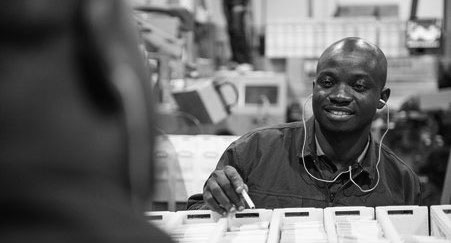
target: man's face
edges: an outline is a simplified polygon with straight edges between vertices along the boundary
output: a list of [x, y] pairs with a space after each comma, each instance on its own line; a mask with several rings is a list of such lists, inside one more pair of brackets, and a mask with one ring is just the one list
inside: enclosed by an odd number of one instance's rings
[[353, 52], [335, 52], [320, 60], [318, 66], [316, 80], [314, 85], [312, 102], [314, 115], [321, 128], [333, 132], [357, 132], [369, 127], [371, 123], [377, 107], [380, 96], [383, 80], [381, 80], [381, 71], [377, 66], [377, 62], [372, 54], [364, 51], [357, 51]]

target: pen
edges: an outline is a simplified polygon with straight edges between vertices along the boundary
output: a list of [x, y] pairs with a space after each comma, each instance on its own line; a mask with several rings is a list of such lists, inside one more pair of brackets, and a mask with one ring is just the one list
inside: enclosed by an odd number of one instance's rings
[[241, 193], [244, 199], [248, 205], [250, 209], [255, 209], [255, 206], [253, 202], [246, 191], [246, 190], [243, 189]]

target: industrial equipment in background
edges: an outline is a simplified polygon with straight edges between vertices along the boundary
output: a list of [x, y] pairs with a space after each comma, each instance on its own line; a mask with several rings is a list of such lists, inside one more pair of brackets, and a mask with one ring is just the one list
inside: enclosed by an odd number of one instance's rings
[[191, 84], [184, 85], [180, 88], [174, 87], [171, 91], [180, 112], [181, 111], [190, 114], [198, 119], [201, 124], [215, 124], [225, 119], [230, 115], [232, 107], [237, 103], [239, 95], [236, 86], [232, 82], [217, 79], [215, 80], [210, 79], [202, 80], [198, 79]]
[[236, 106], [232, 107], [231, 114], [225, 121], [225, 126], [236, 135], [241, 135], [253, 129], [266, 126], [285, 122], [286, 117], [287, 99], [287, 85], [286, 76], [281, 73], [258, 71], [254, 71], [242, 73], [238, 73], [233, 71], [224, 71], [217, 74], [220, 77], [226, 78], [237, 86], [238, 94], [238, 101]]

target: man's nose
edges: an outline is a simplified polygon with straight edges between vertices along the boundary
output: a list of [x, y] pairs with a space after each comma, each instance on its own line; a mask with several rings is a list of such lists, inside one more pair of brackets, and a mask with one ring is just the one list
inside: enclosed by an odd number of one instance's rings
[[352, 100], [352, 98], [347, 89], [346, 85], [341, 84], [341, 85], [336, 86], [336, 87], [332, 92], [329, 97], [330, 101], [333, 103], [341, 105], [348, 105]]

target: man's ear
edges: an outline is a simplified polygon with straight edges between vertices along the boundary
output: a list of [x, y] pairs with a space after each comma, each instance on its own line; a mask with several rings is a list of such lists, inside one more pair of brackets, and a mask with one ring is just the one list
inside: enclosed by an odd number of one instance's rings
[[377, 107], [378, 109], [382, 109], [384, 107], [388, 100], [390, 96], [391, 90], [388, 88], [383, 88], [383, 90], [381, 92], [380, 99], [384, 101], [386, 103], [380, 102], [379, 102]]
[[316, 80], [315, 78], [312, 82], [312, 88], [314, 89], [315, 88]]

